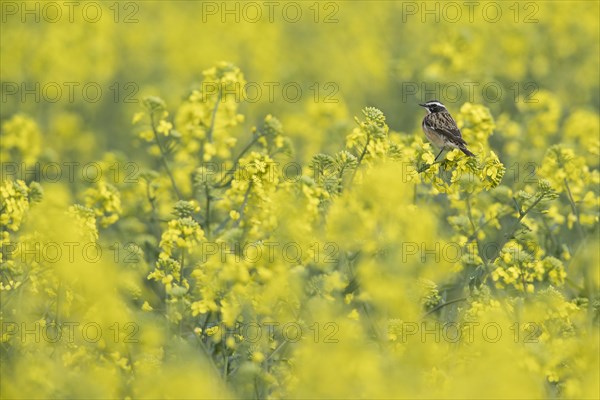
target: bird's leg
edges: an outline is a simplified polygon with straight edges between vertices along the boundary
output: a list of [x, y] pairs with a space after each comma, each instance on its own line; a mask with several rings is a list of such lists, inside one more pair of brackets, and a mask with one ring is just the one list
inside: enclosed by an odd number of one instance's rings
[[436, 162], [439, 157], [445, 149], [445, 146], [443, 147], [442, 148], [434, 160], [434, 164]]

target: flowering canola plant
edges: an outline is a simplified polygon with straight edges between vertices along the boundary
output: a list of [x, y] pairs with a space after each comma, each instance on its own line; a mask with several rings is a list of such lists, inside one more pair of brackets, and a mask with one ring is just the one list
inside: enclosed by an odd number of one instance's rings
[[[175, 94], [153, 89], [127, 117], [131, 125], [122, 133], [133, 152], [110, 150], [97, 157], [93, 150], [94, 137], [76, 112], [62, 111], [49, 124], [24, 110], [2, 118], [0, 152], [4, 171], [0, 188], [0, 341], [2, 398], [209, 398], [472, 398], [600, 398], [600, 245], [599, 239], [600, 175], [598, 112], [583, 106], [565, 115], [561, 89], [538, 92], [538, 103], [521, 102], [501, 112], [476, 100], [449, 106], [474, 157], [452, 150], [439, 162], [418, 126], [408, 132], [394, 130], [385, 107], [363, 106], [353, 120], [345, 104], [312, 105], [295, 112], [275, 108], [257, 118], [248, 116], [247, 75], [233, 62], [217, 62], [187, 89]], [[459, 51], [470, 38], [453, 30], [445, 42], [428, 48], [434, 60], [421, 72], [432, 79], [441, 74], [477, 74], [476, 61], [488, 54], [481, 49], [469, 55]], [[83, 182], [53, 182], [43, 176], [48, 167], [72, 156], [91, 157], [100, 174]], [[103, 75], [121, 61], [110, 57], [96, 66], [87, 59], [79, 73]], [[499, 79], [527, 74], [522, 64], [507, 60]], [[373, 48], [360, 44], [367, 68], [377, 77], [382, 73], [370, 55]], [[534, 53], [535, 73], [546, 80], [545, 53]], [[570, 44], [558, 39], [545, 43], [551, 50], [571, 54]], [[411, 51], [406, 60], [396, 61], [396, 74], [410, 76]], [[263, 74], [275, 69], [266, 50], [255, 63], [264, 63]], [[508, 31], [497, 46], [506, 49], [519, 42]], [[131, 32], [123, 45], [149, 45]], [[25, 177], [10, 173], [13, 165], [29, 168]], [[365, 10], [359, 5], [345, 17], [358, 19]], [[171, 68], [182, 68], [181, 55], [175, 54]], [[562, 26], [558, 15], [543, 26]], [[73, 65], [54, 66], [67, 75]], [[415, 32], [424, 28], [409, 24], [404, 29]], [[587, 57], [576, 68], [590, 69]], [[92, 29], [113, 32], [104, 23]], [[564, 78], [577, 84], [577, 73]], [[567, 24], [563, 29], [591, 29]]]

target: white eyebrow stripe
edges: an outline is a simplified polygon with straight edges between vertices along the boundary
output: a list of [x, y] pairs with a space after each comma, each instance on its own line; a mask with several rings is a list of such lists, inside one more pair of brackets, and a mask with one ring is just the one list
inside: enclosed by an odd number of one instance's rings
[[428, 102], [427, 101], [426, 106], [435, 105], [442, 107], [446, 108], [445, 107], [442, 103], [435, 101], [431, 101], [433, 102]]

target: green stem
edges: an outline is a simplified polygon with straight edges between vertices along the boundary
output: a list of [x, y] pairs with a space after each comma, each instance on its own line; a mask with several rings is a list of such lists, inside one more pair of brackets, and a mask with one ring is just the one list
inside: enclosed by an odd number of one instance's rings
[[477, 249], [480, 256], [481, 254], [481, 245], [477, 237], [477, 233], [479, 229], [475, 225], [472, 214], [472, 209], [470, 201], [470, 195], [467, 195], [465, 200], [467, 208], [468, 214], [468, 218], [471, 224], [472, 230], [473, 228], [473, 233], [472, 235], [477, 245]]
[[[250, 182], [246, 191], [244, 195], [244, 199], [242, 204], [238, 212], [239, 212], [240, 216], [233, 226], [234, 227], [240, 226], [239, 225], [244, 215], [245, 208], [247, 204], [249, 198], [249, 194], [252, 187], [252, 182]], [[225, 227], [227, 223], [231, 220], [231, 217], [228, 215], [219, 225], [215, 230], [214, 232], [215, 236], [219, 234]]]
[[155, 126], [154, 115], [153, 113], [150, 114], [151, 122], [151, 126], [154, 136], [156, 142], [159, 148], [161, 155], [161, 160], [166, 171], [170, 179], [173, 188], [179, 200], [183, 199], [180, 192], [178, 189], [173, 176], [166, 160], [166, 153], [159, 139], [159, 136]]
[[349, 184], [350, 185], [353, 183], [354, 179], [359, 168], [360, 167], [364, 157], [366, 154], [371, 137], [367, 135], [367, 139], [364, 147], [357, 161], [357, 164], [350, 179]]
[[[232, 175], [235, 171], [239, 163], [239, 161], [246, 153], [258, 140], [262, 135], [255, 135], [253, 138], [245, 147], [236, 157], [232, 166], [219, 181], [215, 187], [220, 188], [226, 187], [230, 184], [233, 179]], [[231, 177], [227, 182], [223, 182], [227, 177]]]
[[60, 294], [62, 283], [62, 282], [60, 279], [59, 282], [57, 290], [56, 309], [56, 311], [55, 322], [58, 327], [59, 324], [59, 320], [60, 300]]
[[239, 215], [240, 213], [240, 215], [236, 222], [235, 221], [234, 227], [238, 227], [242, 220], [244, 216], [246, 207], [249, 199], [249, 195], [252, 187], [252, 181], [248, 186], [248, 188], [245, 193], [243, 202], [240, 208]]
[[202, 326], [202, 333], [203, 335], [205, 331], [212, 313], [213, 312], [209, 310], [206, 315], [205, 319]]
[[544, 217], [542, 217], [542, 220], [544, 227], [548, 233], [550, 241], [551, 241], [553, 246], [554, 246], [556, 252], [558, 252], [560, 248], [560, 246], [551, 230], [550, 225], [549, 227], [548, 223]]
[[160, 241], [161, 234], [160, 233], [160, 228], [157, 223], [159, 219], [157, 211], [155, 201], [156, 203], [156, 198], [150, 194], [150, 182], [146, 180], [146, 192], [148, 200], [151, 206], [151, 216], [150, 218], [151, 228], [158, 241]]
[[224, 358], [223, 377], [223, 378], [226, 384], [228, 377], [229, 357], [227, 354], [227, 350], [225, 346], [224, 347], [223, 354]]
[[413, 204], [415, 205], [417, 204], [418, 196], [418, 192], [417, 194], [418, 188], [418, 183], [416, 180], [414, 186], [413, 200]]
[[277, 353], [288, 343], [286, 340], [283, 340], [281, 344], [279, 344], [277, 348], [267, 357], [265, 361], [267, 362]]
[[179, 285], [181, 286], [183, 279], [184, 271], [185, 253], [185, 249], [182, 249], [182, 251], [180, 259], [180, 270]]
[[215, 373], [215, 376], [219, 377], [220, 373], [220, 372], [216, 365], [213, 357], [212, 354], [207, 348], [201, 337], [197, 337], [197, 339], [199, 343], [201, 348], [205, 354]]
[[218, 110], [219, 104], [221, 101], [222, 96], [222, 92], [220, 88], [219, 89], [218, 96], [214, 107], [213, 110], [211, 118], [211, 124], [208, 131], [207, 132], [207, 139], [209, 143], [212, 143], [213, 139], [213, 135], [216, 118], [216, 115]]
[[206, 209], [205, 226], [207, 239], [210, 240], [211, 233], [210, 228], [210, 202], [211, 198], [209, 185], [205, 183], [206, 201]]
[[500, 247], [499, 245], [495, 255], [486, 261], [493, 262], [497, 258], [505, 244], [513, 237], [519, 226], [521, 222], [530, 211], [546, 196], [542, 194], [525, 210], [521, 212], [520, 206], [518, 210], [519, 214], [518, 218], [513, 225], [510, 230], [503, 235], [504, 239]]
[[379, 345], [380, 347], [382, 344], [382, 340], [381, 338], [377, 327], [371, 316], [366, 303], [362, 302], [362, 306], [363, 310], [373, 334]]
[[571, 192], [570, 187], [566, 178], [565, 177], [564, 181], [571, 209], [576, 218], [576, 223], [578, 230], [579, 236], [580, 234], [581, 239], [584, 239], [585, 237], [582, 226], [580, 220], [580, 216], [575, 204], [575, 202]]
[[342, 183], [343, 175], [345, 168], [345, 164], [340, 170], [339, 175], [338, 173], [338, 178], [337, 178], [339, 183], [338, 190], [337, 189], [338, 194], [341, 194], [342, 190]]
[[[521, 222], [525, 217], [545, 196], [544, 194], [541, 194], [526, 210], [522, 211], [520, 206], [517, 207], [519, 218], [515, 222], [509, 231], [503, 234], [503, 239], [501, 243], [498, 247], [494, 255], [488, 259], [484, 261], [483, 267], [484, 269], [484, 276], [481, 282], [485, 282], [490, 273], [488, 266], [494, 262], [498, 257], [504, 246], [514, 235], [518, 228]], [[490, 285], [492, 291], [495, 291], [495, 285]]]
[[448, 305], [453, 304], [459, 302], [466, 301], [467, 299], [466, 297], [463, 297], [455, 299], [446, 302], [437, 306], [430, 310], [421, 317], [421, 319], [423, 319], [429, 315], [435, 312]]
[[425, 163], [417, 170], [417, 173], [420, 173], [424, 172], [430, 168], [433, 164], [429, 164]]

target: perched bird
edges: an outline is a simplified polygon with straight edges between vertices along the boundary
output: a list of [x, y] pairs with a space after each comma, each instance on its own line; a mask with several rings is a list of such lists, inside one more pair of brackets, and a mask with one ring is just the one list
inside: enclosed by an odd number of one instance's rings
[[436, 100], [432, 100], [419, 105], [427, 109], [428, 113], [424, 118], [422, 122], [422, 127], [425, 134], [429, 141], [438, 148], [441, 149], [434, 161], [434, 163], [446, 148], [457, 148], [470, 157], [475, 155], [467, 149], [467, 145], [462, 137], [461, 132], [456, 123], [444, 105], [440, 102]]

